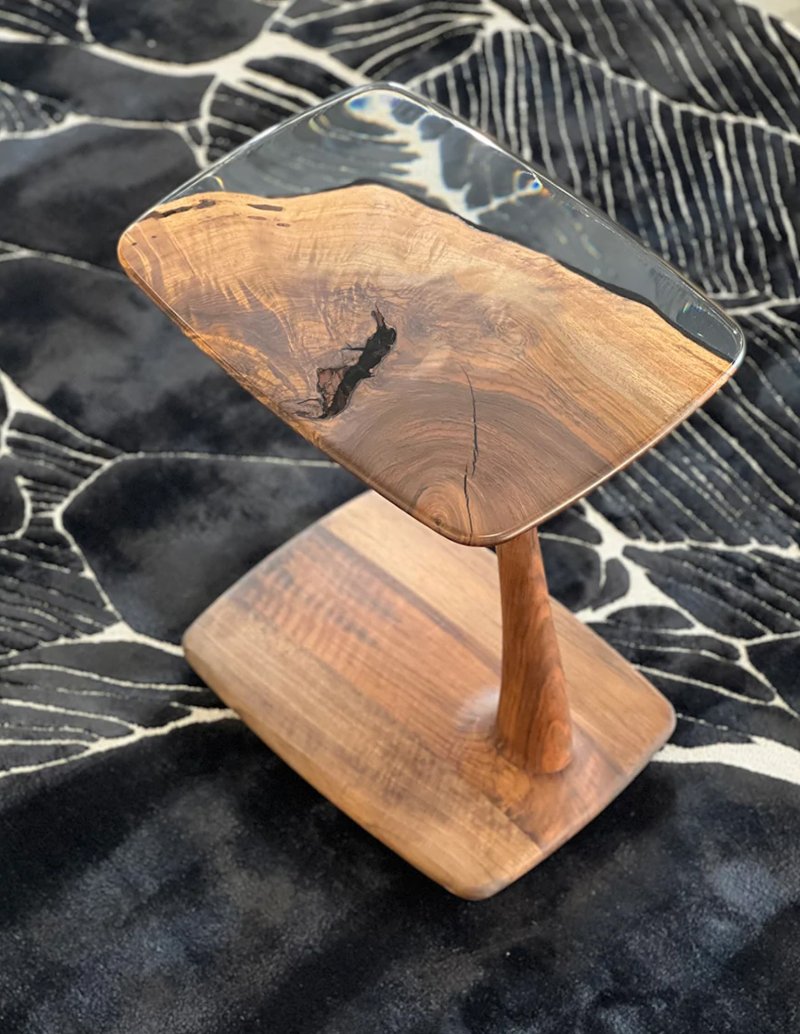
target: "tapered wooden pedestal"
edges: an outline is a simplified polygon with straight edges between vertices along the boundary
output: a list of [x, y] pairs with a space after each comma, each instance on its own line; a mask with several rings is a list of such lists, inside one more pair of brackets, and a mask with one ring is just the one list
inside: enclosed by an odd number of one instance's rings
[[[554, 601], [551, 614], [534, 613], [526, 629], [519, 626], [519, 614], [528, 614], [524, 579], [518, 591], [504, 573], [503, 607], [508, 635], [532, 635], [556, 653], [543, 660], [539, 676], [554, 672], [558, 683], [560, 653], [566, 686], [535, 683], [536, 653], [506, 654], [503, 674], [504, 702], [498, 717], [502, 631], [497, 559], [487, 550], [463, 547], [436, 535], [374, 493], [367, 493], [331, 514], [269, 556], [209, 608], [187, 631], [184, 644], [190, 664], [266, 743], [335, 804], [404, 858], [454, 893], [469, 898], [488, 897], [530, 870], [599, 813], [637, 774], [673, 731], [674, 715], [670, 704], [610, 647]], [[523, 563], [526, 558], [500, 552], [505, 566]]]

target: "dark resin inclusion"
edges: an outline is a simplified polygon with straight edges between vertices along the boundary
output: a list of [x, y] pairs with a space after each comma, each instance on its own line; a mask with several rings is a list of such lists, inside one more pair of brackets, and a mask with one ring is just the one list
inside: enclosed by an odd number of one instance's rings
[[327, 419], [337, 415], [345, 409], [355, 389], [360, 381], [371, 376], [373, 371], [388, 354], [396, 339], [396, 328], [388, 327], [378, 307], [371, 313], [376, 322], [376, 329], [363, 347], [349, 346], [345, 350], [358, 352], [359, 356], [354, 363], [335, 367], [317, 369], [317, 390], [322, 411], [316, 419]]

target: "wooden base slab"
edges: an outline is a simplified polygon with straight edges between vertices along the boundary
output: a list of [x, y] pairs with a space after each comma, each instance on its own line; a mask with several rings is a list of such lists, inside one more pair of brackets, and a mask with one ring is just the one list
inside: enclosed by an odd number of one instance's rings
[[593, 818], [636, 776], [674, 729], [674, 714], [667, 700], [610, 647], [554, 601], [553, 610], [573, 719], [574, 758], [561, 773], [532, 775], [499, 751], [494, 731], [501, 666], [501, 621], [496, 558], [488, 551], [459, 546], [436, 535], [372, 492], [338, 509], [269, 556], [202, 614], [187, 632], [183, 643], [189, 663], [265, 742], [324, 795], [392, 849], [453, 893], [469, 898], [489, 897], [538, 864]]

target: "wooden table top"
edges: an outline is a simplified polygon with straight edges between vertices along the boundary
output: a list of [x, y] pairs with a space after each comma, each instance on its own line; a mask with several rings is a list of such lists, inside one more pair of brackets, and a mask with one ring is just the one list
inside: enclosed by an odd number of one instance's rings
[[223, 192], [198, 194], [162, 205], [125, 232], [119, 254], [130, 275], [232, 376], [296, 430], [373, 487], [430, 526], [459, 542], [484, 545], [503, 541], [540, 522], [592, 489], [666, 433], [720, 386], [732, 369], [731, 361], [696, 343], [643, 303], [620, 296], [540, 254], [484, 232], [385, 186], [364, 184], [311, 195], [277, 199]]
[[297, 431], [402, 508], [450, 539], [475, 546], [502, 542], [543, 521], [595, 487], [657, 441], [713, 393], [730, 375], [736, 362], [690, 337], [652, 307], [604, 286], [537, 251], [469, 224], [463, 219], [380, 183], [359, 183], [291, 197], [268, 197], [225, 190], [206, 190], [163, 203], [131, 226], [121, 238], [119, 256], [129, 275], [225, 370]]

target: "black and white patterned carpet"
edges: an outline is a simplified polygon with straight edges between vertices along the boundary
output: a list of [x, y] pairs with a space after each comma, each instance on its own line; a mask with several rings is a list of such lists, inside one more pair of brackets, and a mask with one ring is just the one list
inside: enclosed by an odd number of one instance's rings
[[[388, 0], [0, 0], [0, 500], [0, 1029], [1, 1033], [416, 1034], [652, 1034], [659, 1031], [788, 1034], [800, 1028], [800, 352], [800, 36], [732, 0]], [[673, 741], [613, 807], [530, 876], [487, 903], [462, 903], [430, 884], [331, 807], [264, 748], [188, 671], [177, 644], [183, 627], [232, 580], [294, 532], [358, 490], [354, 481], [290, 433], [196, 350], [124, 279], [114, 259], [117, 234], [136, 215], [207, 162], [262, 129], [343, 87], [379, 77], [405, 82], [451, 107], [598, 205], [682, 269], [742, 323], [749, 352], [736, 380], [656, 451], [545, 529], [546, 555], [554, 591], [671, 697], [681, 717]]]

